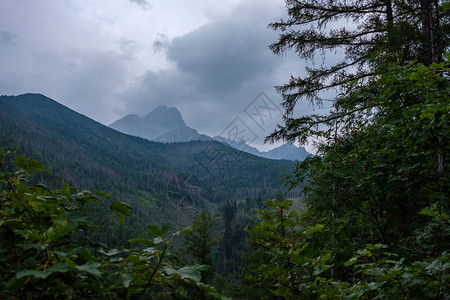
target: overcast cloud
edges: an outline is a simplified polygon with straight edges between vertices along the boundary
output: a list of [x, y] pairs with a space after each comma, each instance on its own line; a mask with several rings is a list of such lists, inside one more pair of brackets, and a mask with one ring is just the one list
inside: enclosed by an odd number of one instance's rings
[[[278, 106], [281, 99], [272, 86], [286, 82], [291, 74], [302, 74], [305, 64], [294, 55], [277, 57], [268, 50], [268, 45], [276, 40], [277, 34], [267, 28], [267, 24], [281, 18], [285, 14], [284, 1], [264, 0], [254, 1], [240, 0], [220, 2], [203, 0], [190, 1], [182, 0], [163, 1], [141, 0], [74, 0], [59, 1], [44, 0], [2, 0], [0, 6], [0, 94], [42, 93], [71, 108], [106, 125], [130, 113], [144, 115], [161, 104], [178, 107], [188, 125], [207, 135], [217, 135], [237, 117], [243, 120], [258, 136], [260, 142], [281, 119], [276, 114], [270, 124], [260, 127], [245, 113], [245, 109], [262, 91]], [[304, 106], [299, 111], [306, 111], [312, 109]]]

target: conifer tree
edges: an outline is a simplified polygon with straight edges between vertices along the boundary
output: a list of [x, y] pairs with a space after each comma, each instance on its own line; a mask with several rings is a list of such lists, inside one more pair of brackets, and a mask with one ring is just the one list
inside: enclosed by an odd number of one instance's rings
[[[286, 124], [267, 138], [271, 141], [280, 139], [305, 141], [312, 136], [320, 140], [317, 155], [297, 164], [293, 172], [288, 176], [286, 185], [293, 187], [303, 184], [303, 193], [307, 208], [299, 214], [301, 229], [323, 224], [323, 231], [309, 240], [307, 244], [312, 253], [330, 253], [329, 269], [317, 276], [301, 268], [303, 264], [294, 265], [292, 274], [297, 274], [306, 281], [291, 286], [288, 292], [293, 294], [308, 291], [315, 297], [361, 299], [438, 299], [449, 294], [449, 272], [450, 268], [448, 251], [449, 185], [448, 161], [445, 156], [450, 152], [448, 138], [450, 97], [449, 60], [448, 23], [449, 2], [422, 0], [408, 1], [293, 1], [287, 0], [290, 19], [270, 25], [283, 31], [279, 41], [271, 46], [276, 54], [293, 48], [302, 58], [313, 59], [317, 52], [341, 49], [345, 50], [346, 58], [335, 66], [310, 69], [308, 78], [292, 78], [288, 84], [277, 89], [283, 93]], [[333, 109], [323, 114], [314, 114], [291, 118], [297, 101], [305, 97], [317, 103], [321, 92], [331, 88], [343, 88], [335, 100]], [[269, 263], [255, 260], [261, 267], [247, 277], [251, 283], [266, 284], [268, 279], [278, 283], [285, 279], [295, 277], [274, 269]], [[250, 246], [262, 241], [261, 245], [267, 246], [267, 233], [262, 234], [259, 228], [267, 223], [265, 214], [258, 230], [251, 230]], [[277, 253], [267, 261], [273, 262], [277, 259], [295, 259], [295, 251]], [[286, 291], [273, 288], [288, 285], [277, 284], [268, 287], [273, 296], [284, 296]], [[341, 21], [353, 22], [354, 27], [330, 29]], [[308, 258], [308, 253], [300, 253], [297, 260]], [[263, 249], [263, 254], [273, 253], [267, 249]], [[276, 238], [283, 235], [276, 231]], [[293, 250], [301, 249], [296, 245]]]
[[194, 263], [203, 265], [208, 266], [208, 271], [202, 271], [202, 282], [211, 282], [211, 278], [214, 273], [212, 265], [212, 260], [211, 255], [212, 247], [218, 242], [212, 238], [211, 234], [211, 230], [213, 223], [212, 217], [208, 215], [203, 210], [195, 219], [192, 224], [192, 231], [186, 233], [183, 244], [185, 248], [185, 252], [190, 255]]
[[[426, 65], [443, 60], [444, 52], [448, 50], [449, 26], [449, 11], [443, 9], [444, 1], [418, 0], [407, 1], [403, 0], [369, 0], [357, 1], [341, 0], [337, 1], [331, 0], [308, 1], [286, 0], [286, 5], [289, 17], [268, 25], [273, 29], [280, 32], [278, 41], [269, 47], [276, 54], [282, 54], [290, 50], [294, 51], [303, 59], [315, 62], [320, 54], [325, 59], [328, 54], [344, 50], [344, 58], [336, 64], [324, 64], [314, 68], [307, 67], [307, 77], [292, 76], [289, 82], [276, 88], [283, 98], [285, 124], [266, 139], [272, 141], [281, 139], [304, 142], [307, 138], [298, 134], [299, 120], [303, 124], [306, 120], [292, 118], [294, 108], [298, 102], [303, 99], [320, 104], [322, 92], [332, 89], [341, 89], [345, 83], [361, 80], [368, 82], [375, 79], [375, 66], [371, 62], [376, 56], [378, 61], [395, 61], [399, 63], [416, 60]], [[313, 125], [321, 121], [316, 119], [308, 119]]]

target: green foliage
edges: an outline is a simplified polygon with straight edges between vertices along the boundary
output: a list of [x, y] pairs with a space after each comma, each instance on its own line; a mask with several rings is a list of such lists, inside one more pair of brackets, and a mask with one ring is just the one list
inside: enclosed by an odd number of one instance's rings
[[[279, 32], [279, 40], [269, 47], [276, 54], [282, 54], [292, 50], [303, 59], [315, 62], [321, 55], [324, 61], [333, 55], [331, 62], [305, 67], [307, 76], [303, 77], [292, 75], [288, 83], [277, 87], [278, 92], [282, 94], [283, 100], [285, 124], [267, 138], [271, 141], [282, 139], [306, 141], [296, 127], [307, 121], [313, 124], [318, 118], [322, 120], [328, 116], [319, 114], [297, 117], [293, 116], [294, 109], [299, 101], [307, 100], [318, 105], [322, 104], [324, 91], [345, 90], [345, 84], [360, 82], [376, 84], [380, 73], [379, 63], [393, 62], [404, 66], [413, 59], [428, 66], [435, 62], [445, 61], [444, 54], [448, 51], [450, 32], [450, 14], [448, 8], [448, 1], [387, 1], [383, 0], [331, 1], [327, 0], [303, 1], [286, 0], [287, 17], [268, 25]], [[373, 64], [373, 60], [383, 56], [383, 60]]]
[[[331, 267], [328, 262], [332, 254], [325, 251], [319, 251], [310, 247], [310, 241], [323, 232], [324, 226], [320, 224], [304, 227], [302, 218], [299, 213], [290, 209], [293, 202], [280, 196], [272, 201], [265, 202], [268, 208], [259, 211], [262, 222], [254, 227], [245, 229], [251, 234], [250, 245], [254, 252], [251, 256], [251, 261], [247, 270], [248, 275], [246, 279], [247, 284], [253, 286], [244, 297], [266, 298], [309, 298], [316, 297], [321, 294], [328, 294], [328, 287], [321, 275]], [[250, 294], [257, 288], [258, 294], [254, 295]]]
[[[15, 157], [12, 162], [19, 170], [11, 171], [6, 159], [11, 156], [12, 152], [0, 151], [0, 275], [0, 295], [1, 299], [18, 298], [31, 299], [82, 298], [86, 299], [149, 298], [160, 298], [166, 296], [190, 298], [183, 286], [194, 286], [214, 294], [213, 290], [200, 282], [200, 272], [206, 269], [204, 265], [178, 266], [176, 258], [168, 251], [173, 238], [181, 233], [170, 234], [167, 225], [160, 228], [151, 225], [148, 229], [149, 238], [139, 238], [131, 241], [145, 245], [142, 250], [131, 249], [127, 250], [108, 249], [106, 245], [93, 242], [89, 239], [89, 232], [96, 232], [99, 228], [88, 221], [86, 210], [110, 208], [121, 221], [132, 213], [126, 204], [116, 201], [107, 206], [98, 206], [103, 202], [96, 195], [87, 191], [79, 192], [65, 182], [63, 189], [53, 191], [41, 184], [28, 186], [27, 181], [44, 166], [36, 161], [30, 161], [20, 155]], [[107, 196], [102, 191], [98, 195]]]
[[119, 201], [114, 201], [113, 203], [109, 205], [109, 208], [117, 215], [119, 222], [124, 222], [124, 216], [132, 216], [131, 207]]
[[193, 222], [191, 226], [191, 230], [185, 234], [183, 244], [184, 248], [183, 252], [189, 255], [195, 264], [196, 263], [208, 266], [211, 272], [204, 272], [202, 275], [203, 282], [210, 282], [213, 274], [212, 269], [212, 258], [211, 256], [212, 248], [218, 241], [212, 237], [212, 227], [214, 222], [211, 216], [207, 215], [206, 211], [202, 211]]
[[238, 202], [234, 201], [230, 201], [224, 204], [218, 209], [217, 218], [220, 220], [219, 225], [219, 231], [221, 233], [221, 240], [215, 248], [214, 255], [214, 262], [217, 272], [226, 278], [231, 283], [236, 283], [237, 277], [241, 277], [240, 267], [246, 263], [241, 259], [250, 251], [246, 241], [249, 237], [249, 233], [244, 230], [249, 226], [259, 223], [258, 214], [255, 209], [264, 207], [264, 198], [260, 196], [253, 198], [248, 197], [244, 200]]
[[[217, 243], [217, 239], [213, 239], [212, 232], [214, 222], [211, 216], [210, 216], [203, 210], [195, 219], [187, 232], [184, 234], [183, 247], [180, 251], [187, 259], [190, 264], [198, 264], [204, 267], [199, 274], [198, 281], [207, 284], [213, 283], [215, 276], [215, 270], [212, 259], [212, 252], [213, 246]], [[192, 298], [203, 299], [207, 299], [205, 292], [198, 289], [190, 289], [190, 294]]]
[[[345, 263], [346, 267], [353, 264], [358, 273], [364, 274], [364, 280], [359, 281], [349, 288], [348, 295], [351, 298], [395, 298], [400, 296], [408, 299], [417, 298], [433, 298], [438, 299], [448, 295], [450, 280], [450, 255], [448, 251], [448, 245], [444, 248], [439, 244], [443, 241], [448, 241], [450, 237], [449, 217], [435, 204], [422, 210], [420, 214], [432, 217], [423, 229], [416, 231], [415, 236], [418, 247], [413, 250], [423, 254], [422, 260], [411, 261], [406, 257], [401, 258], [395, 253], [385, 252], [388, 246], [381, 244], [373, 245], [369, 244], [363, 249], [357, 251], [355, 256]], [[433, 231], [428, 230], [433, 227]]]
[[166, 295], [174, 297], [186, 297], [190, 298], [185, 288], [185, 284], [200, 288], [206, 292], [214, 293], [214, 290], [208, 286], [201, 283], [201, 273], [208, 267], [204, 265], [197, 265], [178, 267], [179, 260], [170, 250], [174, 238], [189, 231], [185, 230], [171, 234], [167, 225], [160, 228], [149, 224], [148, 229], [149, 238], [138, 238], [129, 240], [132, 243], [140, 243], [146, 247], [141, 250], [127, 250], [128, 256], [121, 261], [127, 266], [124, 271], [123, 275], [133, 274], [130, 284], [127, 290], [127, 297], [136, 296], [152, 298], [162, 297]]
[[[252, 237], [250, 244], [256, 250], [252, 262], [255, 271], [252, 278], [257, 287], [265, 287], [267, 297], [294, 297], [298, 285], [302, 297], [386, 299], [442, 298], [450, 293], [449, 276], [449, 199], [450, 182], [449, 173], [450, 83], [448, 62], [434, 63], [428, 67], [412, 62], [402, 66], [396, 63], [388, 63], [382, 56], [373, 62], [377, 80], [369, 83], [363, 81], [350, 83], [336, 101], [334, 109], [326, 117], [310, 116], [291, 124], [296, 135], [286, 135], [287, 140], [296, 136], [302, 140], [312, 136], [322, 141], [318, 149], [318, 155], [297, 164], [296, 169], [287, 178], [287, 186], [294, 187], [302, 183], [307, 208], [298, 215], [294, 214], [289, 217], [289, 203], [280, 199], [269, 205], [296, 229], [288, 231], [311, 235], [291, 249], [279, 225], [281, 218], [269, 210], [261, 211], [262, 224], [250, 230]], [[296, 255], [312, 267], [318, 255], [325, 260], [323, 269], [316, 267], [320, 274], [316, 277], [314, 269], [302, 275], [300, 265], [292, 263]], [[288, 285], [292, 277], [295, 284]]]

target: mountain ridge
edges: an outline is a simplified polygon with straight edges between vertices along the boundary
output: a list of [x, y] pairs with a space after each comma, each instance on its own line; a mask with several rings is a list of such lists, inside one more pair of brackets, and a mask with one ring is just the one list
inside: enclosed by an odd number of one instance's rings
[[[261, 158], [239, 151], [216, 141], [201, 141], [168, 144], [155, 142], [121, 133], [72, 110], [41, 94], [25, 94], [17, 96], [0, 96], [0, 146], [6, 150], [19, 147], [19, 151], [30, 159], [42, 161], [51, 172], [40, 174], [38, 179], [53, 188], [60, 188], [62, 180], [79, 189], [102, 190], [110, 192], [112, 197], [132, 206], [135, 216], [127, 221], [126, 226], [145, 224], [159, 224], [168, 223], [173, 228], [180, 228], [187, 225], [200, 210], [212, 211], [216, 205], [227, 201], [274, 194], [283, 187], [278, 176], [289, 173], [294, 168], [292, 163]], [[211, 153], [216, 154], [213, 159]], [[127, 243], [124, 236], [123, 243]]]
[[268, 151], [260, 151], [255, 147], [250, 146], [243, 140], [236, 141], [224, 138], [220, 136], [216, 136], [215, 139], [221, 142], [229, 145], [236, 149], [261, 157], [271, 159], [280, 160], [284, 160], [301, 161], [312, 154], [308, 152], [302, 147], [297, 147], [291, 143], [287, 143], [274, 148]]
[[208, 136], [199, 133], [195, 129], [188, 127], [185, 123], [179, 110], [174, 107], [168, 107], [164, 105], [160, 105], [142, 118], [135, 114], [130, 114], [108, 125], [110, 127], [124, 133], [145, 138], [149, 140], [168, 143], [177, 142], [184, 142], [200, 140], [211, 140]]
[[296, 160], [302, 161], [310, 154], [302, 147], [298, 147], [290, 143], [285, 144], [274, 148], [266, 152], [259, 151], [258, 149], [247, 144], [242, 140], [236, 141], [224, 138], [220, 136], [212, 137], [198, 133], [198, 131], [186, 125], [179, 110], [174, 107], [169, 107], [162, 105], [149, 112], [143, 119], [134, 114], [130, 114], [110, 124], [109, 127], [113, 128], [124, 133], [145, 138], [149, 140], [166, 143], [197, 141], [208, 141], [215, 140], [221, 142], [234, 148], [260, 157], [279, 160], [282, 159], [295, 161]]

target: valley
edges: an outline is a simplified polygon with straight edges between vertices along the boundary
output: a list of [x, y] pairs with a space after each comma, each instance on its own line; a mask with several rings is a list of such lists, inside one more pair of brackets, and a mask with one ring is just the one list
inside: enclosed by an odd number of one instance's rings
[[[39, 180], [54, 188], [60, 188], [62, 180], [80, 190], [102, 190], [111, 193], [111, 199], [119, 200], [131, 206], [134, 215], [126, 220], [125, 226], [115, 227], [112, 216], [104, 217], [101, 212], [95, 212], [96, 224], [116, 228], [101, 235], [101, 240], [108, 243], [127, 244], [127, 239], [143, 231], [148, 224], [167, 225], [176, 230], [190, 224], [196, 215], [203, 210], [214, 214], [219, 206], [226, 202], [261, 197], [265, 198], [273, 196], [282, 188], [281, 175], [285, 175], [293, 169], [293, 162], [286, 160], [270, 160], [239, 151], [225, 144], [211, 138], [182, 142], [161, 143], [121, 133], [105, 126], [71, 110], [51, 99], [39, 94], [26, 94], [13, 97], [0, 96], [0, 143], [4, 149], [19, 148], [18, 153], [23, 154], [30, 159], [38, 160], [45, 164], [50, 173], [40, 175]], [[167, 130], [162, 122], [175, 126], [175, 130], [188, 128], [177, 110], [160, 107], [142, 120], [155, 120], [146, 125], [164, 135]], [[127, 116], [121, 122], [131, 119], [141, 120]], [[163, 113], [175, 115], [172, 119]]]

